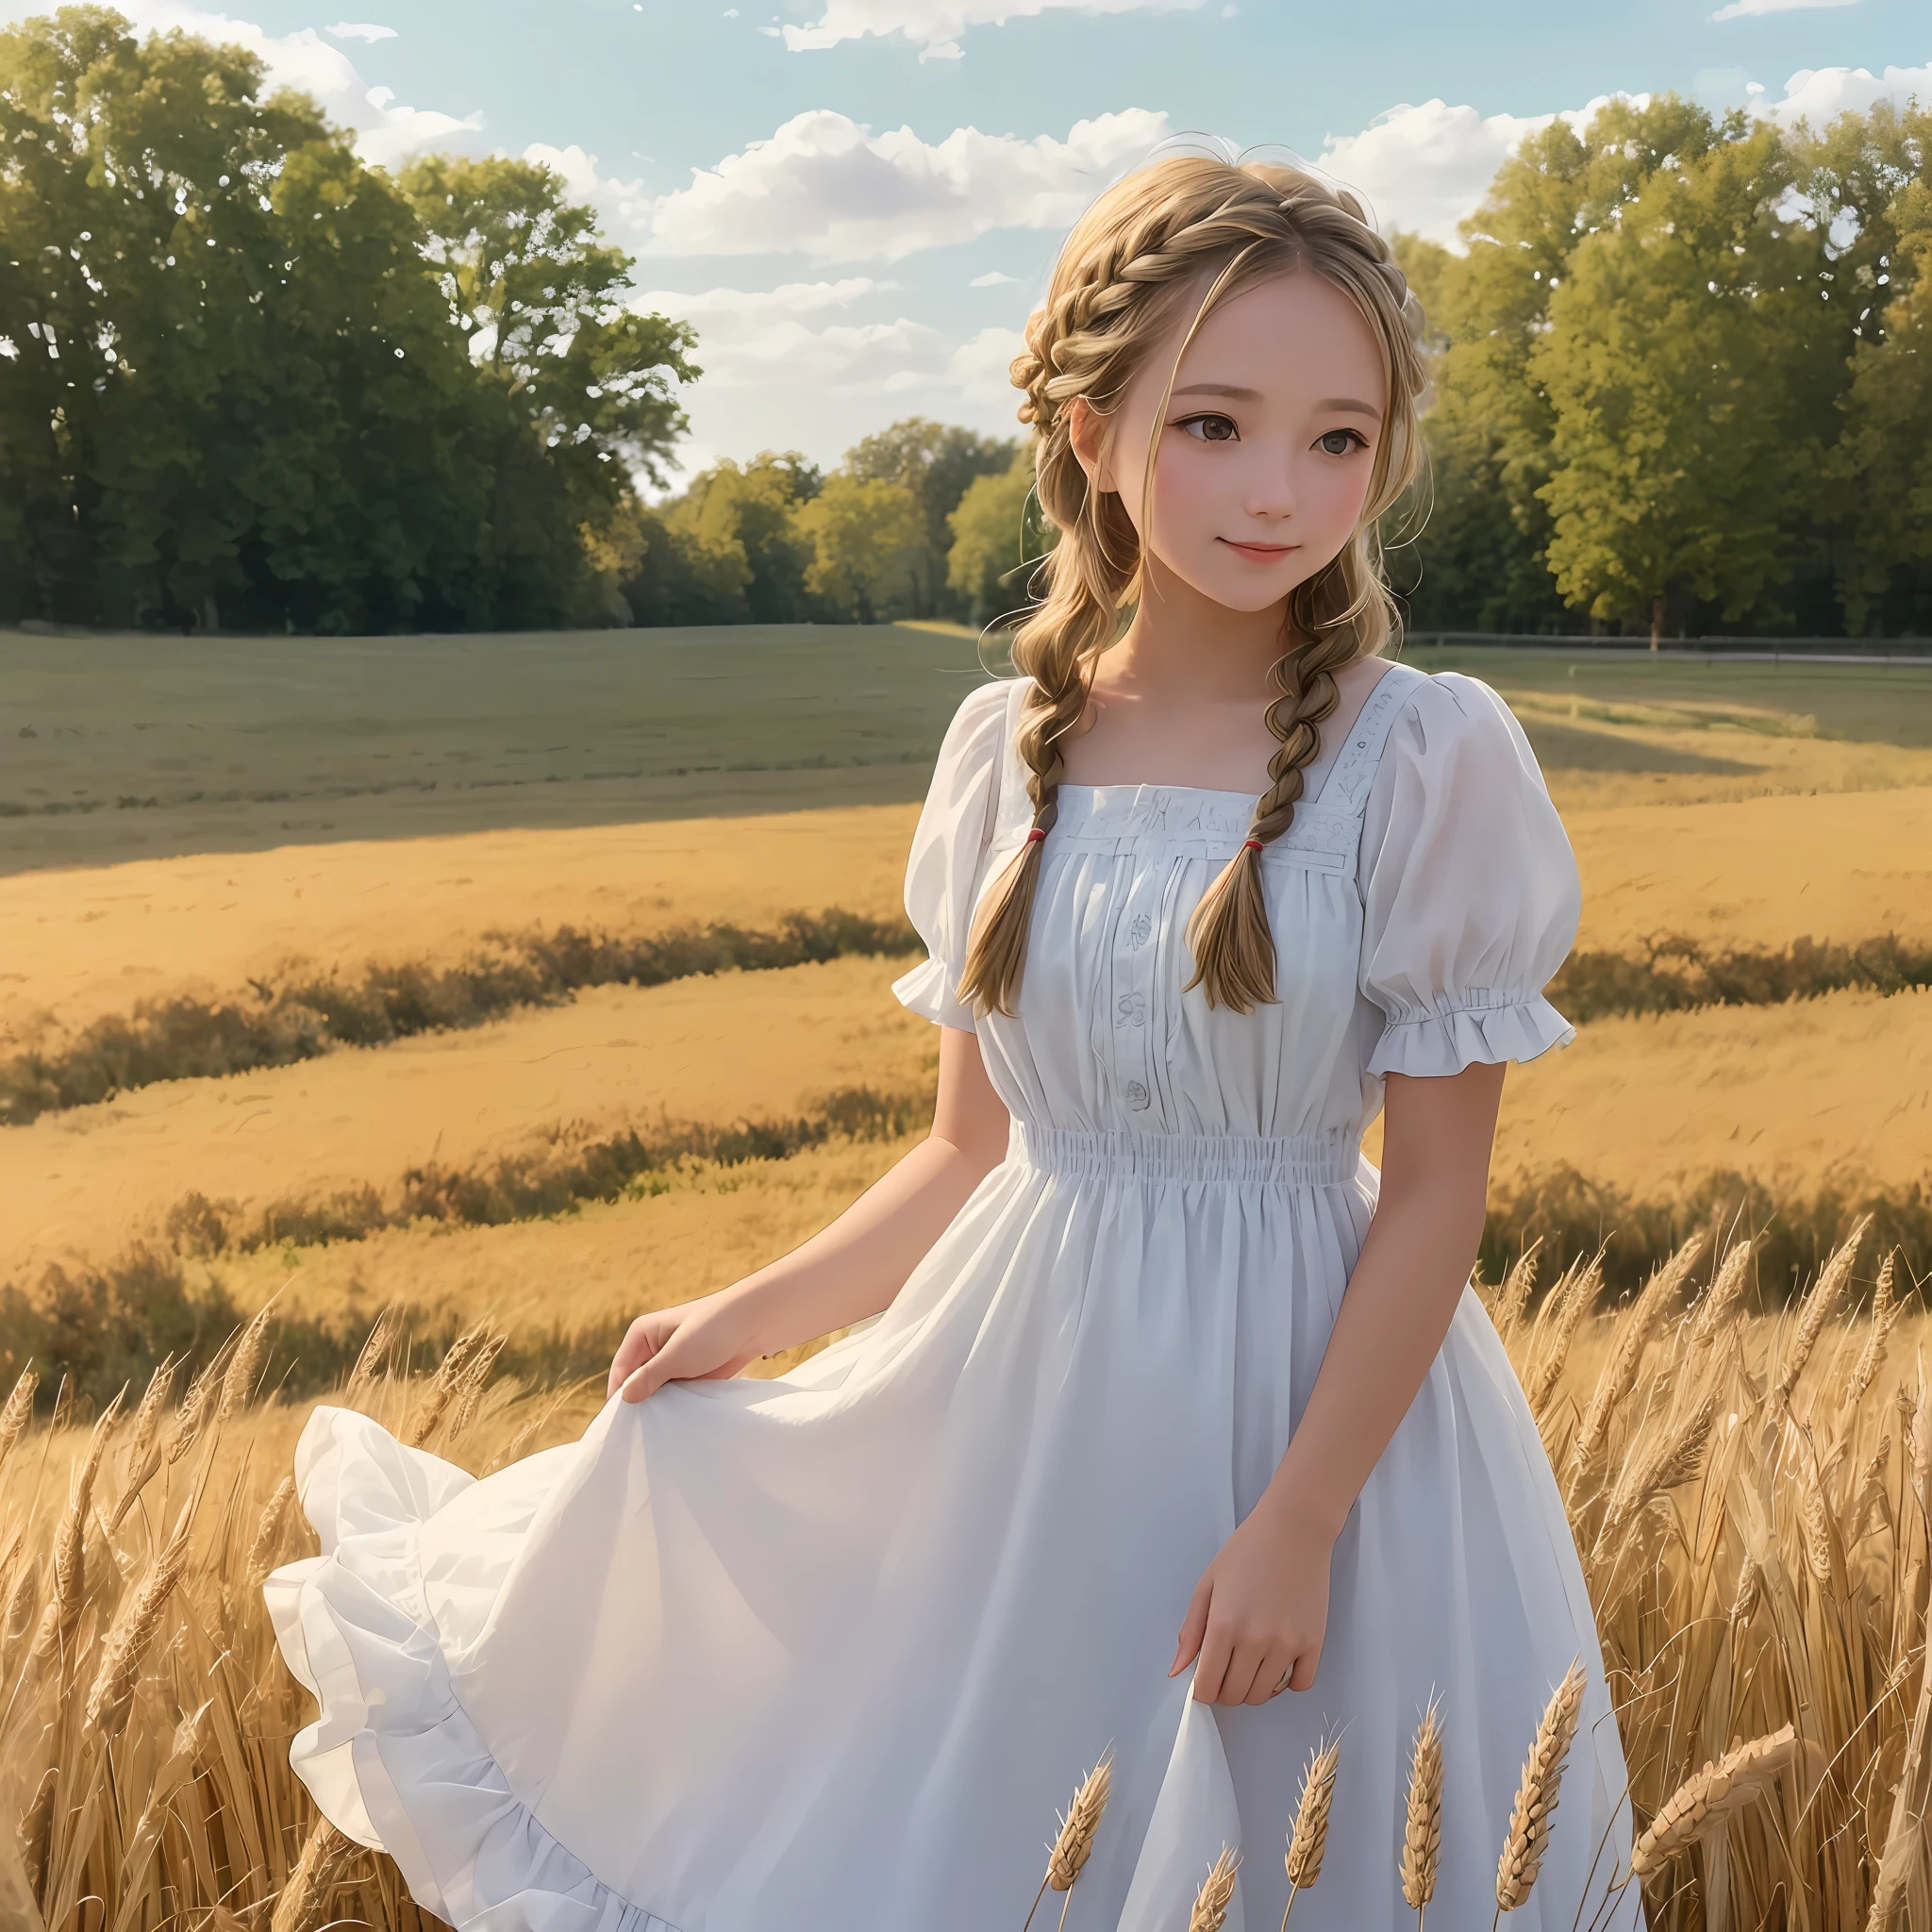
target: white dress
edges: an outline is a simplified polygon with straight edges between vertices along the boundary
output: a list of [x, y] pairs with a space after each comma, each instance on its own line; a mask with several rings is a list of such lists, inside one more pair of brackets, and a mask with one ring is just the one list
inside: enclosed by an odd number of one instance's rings
[[[1250, 796], [1164, 786], [1065, 786], [1044, 857], [1017, 1017], [977, 1022], [989, 1075], [1014, 1116], [1010, 1148], [884, 1312], [778, 1378], [672, 1383], [640, 1406], [608, 1402], [580, 1439], [477, 1481], [345, 1409], [318, 1407], [297, 1449], [299, 1489], [324, 1554], [274, 1573], [266, 1593], [286, 1659], [322, 1706], [291, 1755], [324, 1812], [353, 1838], [390, 1851], [420, 1903], [456, 1924], [506, 1932], [1019, 1932], [1075, 1781], [1110, 1747], [1114, 1792], [1066, 1917], [1067, 1932], [1182, 1932], [1195, 1889], [1224, 1840], [1244, 1854], [1229, 1932], [1275, 1932], [1287, 1897], [1282, 1851], [1310, 1747], [1345, 1725], [1324, 1866], [1295, 1905], [1295, 1932], [1404, 1924], [1397, 1874], [1408, 1741], [1433, 1690], [1447, 1726], [1442, 1867], [1428, 1932], [1489, 1932], [1497, 1858], [1524, 1755], [1550, 1690], [1580, 1652], [1590, 1684], [1541, 1878], [1510, 1932], [1583, 1926], [1629, 1845], [1624, 1767], [1588, 1597], [1556, 1484], [1505, 1351], [1473, 1291], [1338, 1541], [1325, 1645], [1312, 1688], [1249, 1707], [1200, 1704], [1168, 1669], [1193, 1587], [1284, 1454], [1374, 1208], [1378, 1175], [1358, 1150], [1390, 1071], [1427, 1075], [1542, 1053], [1573, 1031], [1540, 993], [1573, 941], [1580, 897], [1573, 856], [1521, 727], [1482, 682], [1389, 668], [1286, 837], [1261, 858], [1280, 1001], [1242, 1017], [1188, 992], [1187, 914], [1246, 830]], [[966, 698], [945, 740], [908, 869], [907, 907], [932, 957], [896, 986], [908, 1007], [944, 1024], [974, 1025], [954, 996], [974, 897], [1031, 820], [1011, 737], [1018, 689], [990, 684]], [[1633, 1887], [1597, 1923], [1641, 1924]]]

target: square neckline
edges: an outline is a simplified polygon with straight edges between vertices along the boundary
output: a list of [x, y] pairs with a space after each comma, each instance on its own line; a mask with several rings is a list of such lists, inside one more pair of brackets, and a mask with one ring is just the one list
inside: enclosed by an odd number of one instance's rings
[[[1253, 791], [1144, 781], [1115, 780], [1096, 783], [1062, 780], [1058, 788], [1061, 792], [1079, 791], [1098, 801], [1102, 794], [1118, 793], [1140, 795], [1152, 792], [1214, 799], [1240, 800], [1252, 807], [1263, 793], [1258, 788]], [[1305, 797], [1297, 801], [1297, 810], [1320, 808], [1347, 750], [1346, 738], [1355, 730], [1391, 673], [1403, 667], [1400, 658], [1381, 658], [1382, 668], [1339, 736], [1342, 741], [1323, 778], [1321, 789], [1312, 798]]]

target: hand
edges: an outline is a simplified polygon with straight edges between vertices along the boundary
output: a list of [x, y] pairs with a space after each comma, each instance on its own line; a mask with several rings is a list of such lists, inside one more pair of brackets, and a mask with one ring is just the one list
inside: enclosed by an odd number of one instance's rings
[[1192, 1694], [1199, 1701], [1230, 1705], [1265, 1703], [1282, 1688], [1307, 1690], [1315, 1676], [1324, 1636], [1329, 1599], [1332, 1538], [1321, 1530], [1294, 1522], [1265, 1498], [1230, 1537], [1200, 1577], [1182, 1625], [1171, 1678], [1198, 1655]]
[[614, 1357], [607, 1386], [607, 1398], [621, 1391], [625, 1402], [640, 1402], [672, 1379], [713, 1379], [732, 1376], [763, 1351], [743, 1298], [726, 1289], [675, 1307], [640, 1316], [630, 1325]]

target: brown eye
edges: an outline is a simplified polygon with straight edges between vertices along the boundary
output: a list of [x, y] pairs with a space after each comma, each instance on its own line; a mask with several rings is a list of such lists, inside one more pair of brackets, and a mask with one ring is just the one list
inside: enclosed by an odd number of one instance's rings
[[1226, 441], [1239, 440], [1238, 428], [1233, 420], [1225, 415], [1212, 412], [1186, 419], [1176, 425], [1197, 440], [1208, 441]]
[[1366, 440], [1357, 431], [1351, 428], [1342, 428], [1328, 432], [1317, 440], [1317, 446], [1328, 454], [1339, 457], [1348, 455], [1354, 448], [1367, 448]]

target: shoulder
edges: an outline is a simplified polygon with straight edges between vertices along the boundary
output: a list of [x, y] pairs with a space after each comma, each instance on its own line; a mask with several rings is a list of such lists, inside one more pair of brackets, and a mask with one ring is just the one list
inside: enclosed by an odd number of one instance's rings
[[1004, 734], [1014, 680], [995, 679], [973, 688], [958, 705], [948, 726], [941, 750], [942, 762], [949, 754], [958, 755], [970, 749], [983, 750], [996, 744]]
[[[1410, 666], [1396, 664], [1384, 681], [1397, 706], [1392, 740], [1400, 750], [1431, 762], [1445, 758], [1454, 763], [1465, 757], [1506, 758], [1535, 772], [1539, 767], [1523, 727], [1500, 693], [1483, 679], [1459, 672], [1424, 673]], [[1392, 683], [1398, 672], [1402, 682]]]

